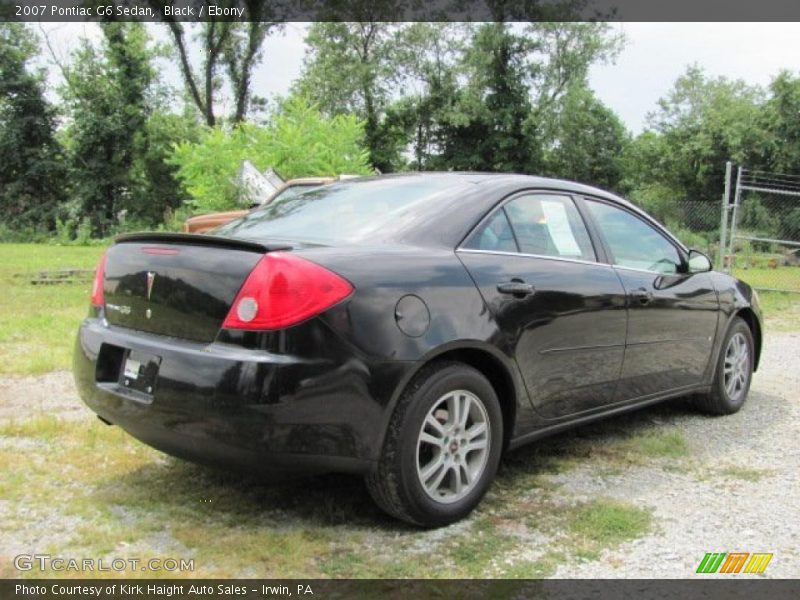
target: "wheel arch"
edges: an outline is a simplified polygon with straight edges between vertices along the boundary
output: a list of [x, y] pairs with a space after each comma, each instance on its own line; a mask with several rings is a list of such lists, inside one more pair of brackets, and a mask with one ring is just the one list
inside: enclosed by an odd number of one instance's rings
[[387, 424], [403, 392], [421, 370], [437, 362], [455, 361], [465, 364], [475, 369], [487, 378], [497, 394], [503, 417], [503, 451], [505, 452], [513, 435], [517, 414], [518, 395], [524, 388], [512, 362], [495, 348], [476, 343], [449, 343], [427, 354], [415, 366], [402, 380], [392, 396], [391, 404], [387, 411]]
[[733, 316], [742, 318], [748, 326], [753, 337], [754, 345], [754, 354], [753, 370], [756, 371], [759, 364], [762, 346], [762, 329], [758, 318], [752, 308], [748, 306], [740, 309]]

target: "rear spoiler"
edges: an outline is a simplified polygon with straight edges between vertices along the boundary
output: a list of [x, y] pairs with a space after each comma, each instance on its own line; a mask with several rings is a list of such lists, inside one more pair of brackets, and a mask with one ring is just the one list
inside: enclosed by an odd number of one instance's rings
[[263, 253], [274, 251], [292, 249], [291, 245], [284, 243], [261, 243], [256, 241], [202, 234], [181, 233], [173, 232], [141, 232], [137, 233], [128, 233], [116, 236], [114, 240], [114, 244], [130, 242], [176, 244], [226, 248]]

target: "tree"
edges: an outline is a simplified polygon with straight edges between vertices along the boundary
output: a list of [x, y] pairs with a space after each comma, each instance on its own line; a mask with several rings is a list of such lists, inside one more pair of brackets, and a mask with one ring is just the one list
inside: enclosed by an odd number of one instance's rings
[[393, 132], [396, 136], [393, 142], [397, 147], [409, 142], [414, 159], [413, 167], [418, 170], [435, 168], [431, 158], [439, 153], [442, 144], [441, 125], [453, 109], [458, 90], [458, 69], [469, 29], [460, 24], [419, 22], [408, 25], [397, 32], [394, 41], [394, 54], [393, 58], [395, 75], [400, 82], [396, 87], [405, 91], [404, 97], [391, 103], [386, 111], [386, 122], [382, 133]]
[[[541, 172], [544, 167], [544, 125], [553, 118], [558, 101], [573, 86], [585, 85], [588, 69], [595, 62], [612, 59], [621, 47], [622, 39], [610, 33], [609, 25], [598, 23], [541, 22], [521, 26], [503, 22], [500, 17], [496, 22], [481, 25], [476, 30], [462, 60], [462, 68], [468, 83], [459, 91], [455, 107], [447, 117], [443, 128], [441, 162], [457, 168], [529, 172]], [[503, 3], [495, 3], [495, 9], [502, 13]]]
[[293, 92], [317, 104], [323, 113], [331, 116], [352, 113], [364, 121], [365, 138], [372, 164], [382, 172], [393, 170], [399, 158], [399, 148], [382, 135], [381, 127], [395, 75], [393, 58], [394, 36], [400, 25], [366, 20], [350, 22], [317, 22], [310, 27], [306, 38], [307, 50], [303, 73]]
[[164, 163], [176, 141], [196, 137], [196, 128], [191, 117], [169, 112], [166, 100], [158, 94], [158, 76], [152, 65], [155, 52], [144, 25], [130, 22], [101, 23], [104, 39], [99, 49], [85, 40], [64, 69], [65, 81], [63, 93], [68, 109], [69, 123], [64, 134], [74, 199], [69, 211], [71, 218], [89, 218], [95, 235], [108, 236], [122, 219], [128, 219], [145, 226], [153, 226], [163, 222], [165, 214], [177, 207], [186, 198], [175, 175], [176, 167]]
[[281, 104], [268, 126], [260, 126], [247, 122], [230, 129], [218, 127], [205, 129], [197, 142], [181, 142], [169, 162], [178, 168], [178, 173], [192, 197], [192, 205], [199, 211], [216, 211], [234, 208], [239, 200], [240, 191], [236, 186], [236, 176], [244, 159], [249, 160], [261, 171], [274, 167], [285, 179], [306, 176], [329, 176], [341, 174], [369, 174], [368, 154], [363, 147], [363, 122], [351, 114], [328, 117], [299, 96], [294, 96]]
[[55, 137], [56, 113], [44, 97], [44, 74], [31, 71], [28, 64], [38, 50], [35, 37], [23, 24], [1, 23], [0, 28], [0, 206], [6, 223], [12, 226], [42, 226], [52, 229], [58, 204], [62, 198], [64, 174], [61, 149]]
[[561, 101], [550, 124], [546, 129], [548, 145], [545, 157], [546, 171], [553, 176], [583, 182], [607, 189], [617, 189], [622, 178], [622, 156], [629, 139], [627, 131], [616, 114], [596, 98], [591, 90], [581, 85], [572, 87]]
[[65, 71], [66, 81], [63, 92], [68, 105], [71, 122], [66, 133], [68, 153], [77, 212], [90, 219], [95, 234], [108, 235], [120, 212], [130, 206], [130, 170], [143, 143], [143, 131], [147, 118], [146, 92], [154, 77], [147, 46], [148, 39], [143, 24], [118, 22], [101, 24], [105, 39], [101, 52], [86, 40], [74, 54], [71, 63]]
[[442, 132], [441, 152], [438, 161], [460, 170], [526, 171], [532, 163], [537, 162], [539, 151], [525, 126], [532, 107], [525, 77], [528, 40], [514, 33], [506, 23], [496, 22], [482, 25], [477, 30], [464, 56], [462, 65], [467, 73], [468, 83], [458, 94], [454, 110], [447, 116]]
[[761, 88], [725, 78], [708, 78], [699, 67], [692, 66], [677, 81], [669, 94], [659, 101], [659, 108], [648, 116], [648, 126], [664, 138], [664, 158], [661, 169], [663, 181], [678, 192], [682, 200], [719, 200], [723, 191], [724, 162], [731, 159], [742, 164], [753, 164], [759, 161], [760, 150], [766, 145], [765, 131], [757, 126], [764, 101], [764, 94]]
[[[221, 87], [220, 75], [224, 68], [232, 89], [234, 109], [230, 121], [237, 123], [244, 121], [251, 106], [257, 99], [253, 97], [251, 87], [253, 69], [263, 60], [262, 45], [268, 34], [281, 28], [282, 24], [274, 20], [272, 4], [258, 0], [245, 0], [228, 4], [240, 4], [244, 11], [243, 22], [222, 20], [210, 15], [200, 26], [199, 38], [204, 59], [200, 75], [196, 71], [190, 59], [190, 51], [184, 23], [169, 15], [163, 15], [163, 8], [171, 3], [164, 0], [150, 0], [150, 5], [158, 11], [169, 28], [177, 51], [180, 68], [189, 97], [203, 117], [207, 125], [213, 127], [217, 122], [215, 103]], [[204, 5], [204, 13], [208, 15], [208, 6], [216, 3], [199, 1], [194, 3], [200, 11], [200, 5]]]
[[800, 175], [800, 117], [800, 77], [793, 75], [787, 71], [782, 71], [772, 82], [769, 87], [770, 96], [767, 101], [761, 125], [766, 131], [768, 138], [763, 157], [767, 170], [782, 173], [796, 174]]

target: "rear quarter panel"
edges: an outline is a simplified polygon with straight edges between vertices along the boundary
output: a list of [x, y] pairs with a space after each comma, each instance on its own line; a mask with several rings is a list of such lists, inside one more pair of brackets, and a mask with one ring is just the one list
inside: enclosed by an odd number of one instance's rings
[[[380, 390], [380, 401], [384, 409], [384, 420], [386, 424], [403, 389], [421, 367], [429, 361], [449, 351], [459, 349], [478, 349], [493, 355], [506, 369], [514, 383], [515, 397], [508, 399], [524, 410], [529, 409], [529, 403], [514, 358], [499, 349], [497, 326], [473, 281], [453, 250], [394, 246], [389, 248], [323, 248], [303, 249], [300, 254], [334, 271], [349, 280], [355, 287], [354, 296], [319, 317], [334, 331], [354, 356], [358, 356], [368, 366], [398, 360], [406, 365], [401, 378], [387, 383], [392, 388]], [[429, 315], [429, 324], [420, 335], [405, 334], [398, 325], [397, 315], [398, 301], [410, 295], [416, 296], [424, 303]]]

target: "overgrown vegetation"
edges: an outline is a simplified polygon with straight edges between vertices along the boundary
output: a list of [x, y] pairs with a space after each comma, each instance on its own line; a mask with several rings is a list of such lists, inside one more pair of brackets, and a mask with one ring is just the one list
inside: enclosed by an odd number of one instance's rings
[[370, 173], [367, 152], [360, 145], [363, 134], [363, 124], [352, 114], [327, 118], [301, 98], [295, 97], [282, 104], [267, 127], [246, 122], [231, 130], [217, 128], [206, 130], [197, 142], [183, 142], [177, 145], [170, 162], [178, 167], [177, 174], [192, 197], [191, 204], [199, 213], [233, 208], [238, 202], [242, 188], [237, 185], [236, 176], [242, 161], [249, 160], [261, 171], [273, 167], [286, 179], [307, 176], [320, 176], [345, 173], [363, 175]]

